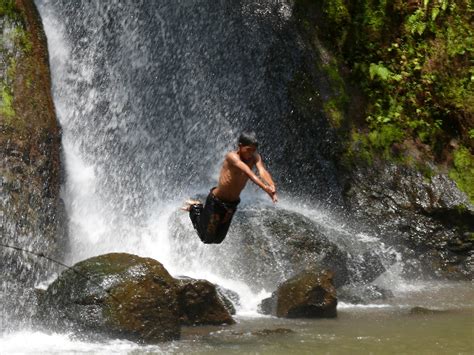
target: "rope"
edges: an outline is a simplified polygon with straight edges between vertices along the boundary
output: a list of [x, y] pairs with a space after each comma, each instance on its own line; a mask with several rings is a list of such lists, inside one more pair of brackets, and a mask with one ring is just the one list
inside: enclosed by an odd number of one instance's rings
[[73, 267], [67, 265], [59, 261], [48, 256], [41, 252], [40, 253], [34, 252], [30, 250], [19, 247], [6, 244], [0, 242], [0, 247], [8, 248], [11, 249], [22, 252], [25, 252], [38, 257], [43, 258], [64, 267], [67, 269], [71, 270], [78, 275], [84, 278], [100, 288], [112, 298], [120, 304], [123, 303], [119, 299], [114, 296], [109, 290], [105, 289], [102, 285], [95, 281], [90, 277], [79, 271]]

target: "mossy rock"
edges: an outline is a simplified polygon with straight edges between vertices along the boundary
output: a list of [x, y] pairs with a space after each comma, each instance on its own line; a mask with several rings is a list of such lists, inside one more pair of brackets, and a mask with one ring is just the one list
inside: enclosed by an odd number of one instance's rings
[[71, 269], [64, 271], [48, 288], [46, 292], [41, 298], [37, 318], [46, 326], [56, 331], [73, 331], [87, 337], [107, 336], [132, 340], [141, 343], [156, 343], [180, 338], [180, 327], [176, 280], [171, 277], [162, 264], [155, 260], [123, 253], [112, 253], [91, 258], [78, 263]]
[[[67, 239], [67, 219], [63, 201], [60, 194], [61, 181], [64, 176], [60, 160], [61, 142], [61, 131], [57, 120], [52, 97], [47, 44], [40, 17], [33, 0], [0, 0], [0, 31], [2, 35], [0, 42], [0, 233], [3, 243], [43, 253], [55, 259], [60, 259]], [[4, 288], [9, 290], [8, 296], [0, 301], [0, 310], [5, 324], [28, 322], [33, 308], [34, 298], [28, 290], [56, 271], [54, 263], [47, 260], [23, 253], [12, 252], [3, 248], [0, 257], [0, 271]]]
[[332, 281], [333, 273], [326, 270], [320, 272], [307, 270], [282, 283], [270, 298], [263, 300], [260, 307], [263, 313], [275, 315], [278, 317], [291, 318], [333, 318], [337, 316], [337, 299], [336, 290]]
[[178, 280], [178, 293], [179, 307], [181, 314], [181, 323], [184, 325], [210, 325], [233, 324], [235, 323], [231, 315], [232, 309], [229, 309], [229, 304], [233, 308], [231, 303], [222, 293], [218, 292], [215, 285], [206, 280], [200, 280], [186, 278]]

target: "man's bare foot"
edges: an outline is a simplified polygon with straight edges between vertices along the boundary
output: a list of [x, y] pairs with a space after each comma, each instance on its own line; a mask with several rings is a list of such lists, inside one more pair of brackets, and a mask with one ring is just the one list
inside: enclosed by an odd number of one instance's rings
[[200, 204], [202, 203], [198, 200], [190, 200], [192, 199], [185, 201], [186, 206], [181, 207], [180, 209], [184, 211], [188, 211], [188, 213], [191, 209], [192, 204], [193, 205]]

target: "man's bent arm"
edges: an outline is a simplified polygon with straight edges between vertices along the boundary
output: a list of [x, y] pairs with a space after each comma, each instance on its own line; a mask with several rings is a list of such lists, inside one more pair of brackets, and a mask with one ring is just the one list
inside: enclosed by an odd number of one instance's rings
[[274, 189], [275, 189], [275, 185], [270, 174], [266, 169], [264, 165], [260, 155], [257, 155], [257, 157], [256, 166], [261, 177], [268, 185]]
[[252, 181], [266, 192], [269, 193], [268, 188], [265, 184], [249, 167], [249, 166], [242, 162], [238, 157], [234, 156], [230, 154], [229, 153], [228, 158], [232, 164], [244, 172]]

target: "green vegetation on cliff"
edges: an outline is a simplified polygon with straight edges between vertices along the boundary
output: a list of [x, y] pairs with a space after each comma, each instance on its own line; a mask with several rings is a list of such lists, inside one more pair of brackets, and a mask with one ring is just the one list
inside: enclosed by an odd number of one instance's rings
[[[4, 223], [0, 225], [0, 232], [11, 238], [22, 236], [32, 236], [24, 240], [38, 240], [38, 245], [43, 245], [45, 250], [53, 250], [54, 245], [44, 245], [49, 241], [59, 239], [60, 226], [62, 207], [59, 194], [60, 182], [60, 130], [56, 117], [50, 90], [51, 85], [46, 40], [41, 21], [33, 0], [0, 0], [0, 75], [0, 179], [4, 181], [1, 197], [0, 210]], [[10, 226], [15, 232], [6, 232], [5, 226]]]
[[[356, 157], [370, 161], [376, 156], [409, 160], [415, 157], [445, 164], [453, 161], [450, 175], [473, 201], [472, 187], [474, 162], [472, 152], [474, 148], [474, 26], [474, 6], [470, 0], [323, 0], [319, 1], [295, 0], [295, 16], [312, 44], [317, 37], [329, 49], [337, 63], [340, 72], [344, 72], [346, 81], [363, 92], [363, 105], [355, 105], [361, 112], [352, 112], [354, 106], [339, 102], [339, 113], [345, 112], [344, 118], [339, 114], [336, 121], [346, 120], [349, 133], [348, 156], [352, 159]], [[325, 103], [326, 112], [326, 106], [335, 107], [330, 103]], [[334, 121], [329, 109], [329, 118]], [[455, 150], [460, 145], [465, 148]]]
[[49, 94], [50, 82], [48, 59], [44, 44], [46, 41], [36, 9], [31, 1], [0, 0], [0, 29], [2, 33], [0, 44], [0, 124], [1, 138], [23, 139], [27, 135], [38, 137], [48, 133], [44, 132], [57, 129], [57, 123], [55, 118], [53, 104]]
[[467, 148], [461, 146], [460, 148], [454, 151], [453, 158], [453, 168], [450, 170], [449, 175], [452, 179], [456, 181], [460, 189], [466, 192], [471, 201], [474, 201], [474, 157]]

